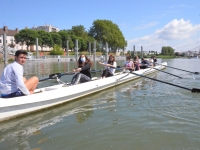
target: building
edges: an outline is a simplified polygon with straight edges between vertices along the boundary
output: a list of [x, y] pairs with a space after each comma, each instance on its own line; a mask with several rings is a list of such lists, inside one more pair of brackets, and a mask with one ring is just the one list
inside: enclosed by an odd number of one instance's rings
[[7, 28], [9, 27], [5, 26], [2, 28], [0, 28], [0, 46], [3, 46], [3, 34], [6, 33], [6, 42], [7, 46], [9, 46], [15, 48], [16, 47], [17, 49], [16, 45], [17, 46], [19, 45], [15, 43], [14, 35], [19, 32], [18, 28], [14, 29], [16, 30], [11, 30]]
[[[8, 27], [6, 26], [2, 27], [4, 28], [0, 28], [0, 48], [2, 48], [3, 44], [3, 34], [6, 33], [6, 45], [9, 47], [16, 49], [20, 49], [27, 50], [27, 48], [26, 44], [20, 44], [22, 43], [17, 44], [15, 43], [15, 39], [14, 37], [16, 33], [19, 33], [19, 31], [17, 27], [15, 30], [8, 29]], [[34, 46], [30, 46], [28, 49], [28, 50], [35, 51], [36, 49], [36, 45], [32, 45]], [[43, 47], [44, 52], [45, 51], [49, 51], [53, 48], [51, 48], [47, 46]], [[38, 48], [38, 50], [41, 51], [42, 49], [39, 45]]]
[[46, 25], [46, 24], [43, 26], [39, 26], [37, 27], [35, 26], [30, 29], [35, 30], [43, 30], [47, 32], [58, 32], [59, 30], [59, 28], [57, 28], [51, 25]]

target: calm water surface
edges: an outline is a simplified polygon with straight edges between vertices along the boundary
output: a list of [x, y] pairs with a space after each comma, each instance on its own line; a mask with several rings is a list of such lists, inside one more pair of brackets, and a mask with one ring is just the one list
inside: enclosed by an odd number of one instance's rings
[[[0, 149], [5, 150], [29, 149], [38, 150], [59, 150], [63, 149], [72, 150], [88, 149], [93, 150], [100, 150], [104, 149], [109, 150], [130, 150], [134, 149], [139, 150], [200, 150], [200, 94], [194, 94], [187, 90], [143, 78], [118, 86], [109, 89], [77, 100], [72, 102], [63, 104], [55, 107], [30, 114], [8, 121], [0, 123]], [[75, 62], [52, 62], [29, 62], [24, 66], [25, 70], [25, 76], [28, 77], [35, 75], [41, 78], [46, 78], [50, 73], [71, 71], [76, 66]], [[160, 72], [150, 75], [150, 77], [169, 82], [189, 88], [200, 88], [200, 75], [195, 75], [185, 72], [168, 68], [164, 70], [180, 76], [184, 79], [180, 79], [170, 75]], [[200, 72], [200, 59], [169, 59], [161, 60], [160, 58], [159, 62], [167, 61], [169, 66], [175, 67], [196, 72]], [[53, 80], [39, 83], [39, 87], [58, 84]], [[72, 76], [66, 76], [61, 79], [66, 82], [71, 80]], [[118, 61], [118, 65], [122, 65], [124, 61]], [[0, 64], [0, 70], [2, 73], [3, 64]], [[96, 64], [96, 70], [101, 68]], [[93, 74], [93, 76], [99, 76], [99, 74]]]

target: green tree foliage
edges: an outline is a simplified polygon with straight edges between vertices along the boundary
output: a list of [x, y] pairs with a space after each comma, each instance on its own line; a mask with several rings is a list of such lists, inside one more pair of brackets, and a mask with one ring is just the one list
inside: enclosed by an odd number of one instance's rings
[[74, 44], [67, 30], [61, 30], [58, 32], [61, 37], [62, 43], [62, 47], [63, 49], [67, 47], [66, 45], [67, 39], [69, 42], [69, 48], [72, 49], [74, 48]]
[[38, 31], [39, 39], [39, 44], [41, 47], [43, 51], [43, 47], [47, 46], [52, 47], [53, 45], [53, 41], [51, 36], [50, 33], [46, 32], [43, 30], [38, 30], [37, 33]]
[[84, 26], [83, 25], [80, 25], [76, 26], [72, 26], [72, 30], [71, 28], [72, 33], [78, 37], [81, 37], [87, 39], [88, 38], [88, 34]]
[[105, 46], [106, 42], [107, 42], [109, 46], [112, 50], [114, 52], [119, 48], [123, 49], [127, 44], [123, 35], [121, 31], [117, 25], [113, 23], [109, 20], [96, 20], [93, 22], [93, 26], [91, 27], [89, 31], [89, 35], [96, 39], [98, 42], [102, 44], [102, 46]]
[[53, 48], [54, 49], [50, 51], [50, 55], [63, 55], [64, 51], [63, 50], [59, 45], [55, 44]]
[[25, 44], [26, 44], [27, 48], [28, 51], [28, 47], [32, 45], [35, 45], [36, 43], [36, 38], [39, 38], [39, 36], [37, 32], [33, 30], [27, 29], [22, 29], [24, 30], [20, 30], [19, 33], [15, 34], [15, 40], [18, 45], [18, 43]]
[[72, 37], [73, 39], [74, 42], [77, 38], [78, 39], [79, 49], [79, 51], [83, 51], [87, 50], [88, 46], [88, 34], [84, 26], [83, 25], [80, 25], [76, 26], [72, 26], [71, 33], [73, 33]]
[[60, 34], [56, 32], [50, 32], [51, 38], [52, 36], [53, 44], [58, 44], [56, 45], [62, 46], [62, 42]]
[[174, 49], [172, 47], [168, 46], [163, 46], [161, 50], [161, 54], [163, 55], [167, 55], [174, 56]]
[[95, 40], [94, 38], [90, 38], [88, 35], [88, 33], [83, 25], [80, 25], [76, 26], [72, 26], [72, 29], [68, 30], [67, 31], [68, 34], [72, 41], [73, 41], [75, 47], [75, 42], [77, 38], [78, 40], [78, 45], [79, 51], [87, 51], [85, 50], [89, 49], [88, 43], [91, 42], [91, 43]]

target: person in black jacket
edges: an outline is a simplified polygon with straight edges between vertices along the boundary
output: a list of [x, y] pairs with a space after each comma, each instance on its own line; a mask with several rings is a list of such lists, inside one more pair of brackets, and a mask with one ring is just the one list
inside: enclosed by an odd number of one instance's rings
[[91, 76], [90, 69], [92, 65], [92, 63], [88, 57], [84, 55], [81, 55], [78, 60], [77, 64], [78, 68], [74, 69], [73, 72], [77, 72], [73, 77], [71, 83], [71, 85], [75, 85], [79, 83], [79, 82], [82, 83], [86, 82], [91, 81]]
[[149, 61], [148, 61], [143, 58], [142, 59], [140, 68], [143, 69], [149, 68], [147, 67], [150, 65]]

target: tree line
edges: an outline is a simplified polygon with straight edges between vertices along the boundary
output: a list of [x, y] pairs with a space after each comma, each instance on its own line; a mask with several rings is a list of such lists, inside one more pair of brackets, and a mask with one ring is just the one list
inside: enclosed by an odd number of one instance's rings
[[172, 47], [168, 46], [163, 46], [161, 50], [161, 54], [163, 55], [167, 55], [174, 56], [175, 52], [175, 51]]
[[127, 43], [121, 31], [118, 26], [111, 21], [109, 20], [95, 20], [89, 30], [87, 32], [83, 25], [72, 26], [72, 28], [70, 29], [61, 30], [58, 32], [46, 32], [42, 30], [38, 30], [24, 29], [20, 30], [15, 36], [15, 42], [18, 44], [26, 44], [28, 50], [29, 46], [37, 44], [36, 43], [36, 38], [38, 38], [38, 44], [42, 49], [43, 51], [43, 47], [47, 46], [52, 47], [55, 45], [57, 45], [65, 49], [67, 48], [67, 39], [69, 43], [69, 49], [74, 49], [75, 45], [75, 40], [78, 39], [79, 47], [79, 51], [87, 51], [89, 48], [89, 42], [94, 43], [92, 42], [96, 41], [96, 45], [97, 51], [103, 51], [105, 47], [106, 41], [109, 45], [109, 49], [111, 52], [115, 52], [119, 49], [124, 49], [127, 45]]

